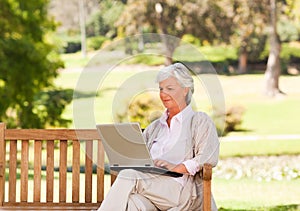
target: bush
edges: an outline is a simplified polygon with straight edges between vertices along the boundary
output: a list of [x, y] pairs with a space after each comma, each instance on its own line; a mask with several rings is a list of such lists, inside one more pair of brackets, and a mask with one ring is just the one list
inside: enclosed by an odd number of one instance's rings
[[118, 114], [116, 119], [120, 122], [139, 122], [141, 126], [141, 128], [146, 128], [151, 122], [160, 117], [162, 113], [164, 110], [164, 108], [159, 100], [159, 99], [148, 93], [145, 93], [138, 96], [130, 103], [126, 112]]
[[[117, 114], [116, 120], [120, 122], [139, 122], [142, 128], [146, 128], [151, 122], [160, 117], [164, 110], [164, 108], [159, 99], [149, 93], [145, 93], [138, 96], [133, 100], [129, 103], [128, 108], [125, 112]], [[211, 116], [216, 126], [217, 131], [219, 136], [225, 135], [229, 132], [239, 130], [238, 126], [242, 123], [242, 117], [244, 113], [245, 108], [241, 106], [232, 106], [224, 113], [216, 112]]]
[[109, 39], [103, 36], [94, 36], [96, 37], [91, 37], [87, 39], [87, 43], [88, 49], [97, 50], [101, 48], [103, 43], [107, 40]]
[[69, 41], [64, 49], [64, 52], [67, 53], [73, 53], [77, 52], [81, 50], [81, 42], [79, 41]]
[[245, 110], [244, 107], [240, 106], [234, 106], [230, 108], [226, 111], [225, 120], [225, 132], [236, 131], [242, 122], [242, 115], [243, 115]]
[[240, 126], [242, 122], [242, 117], [245, 111], [245, 108], [241, 106], [233, 106], [226, 110], [225, 114], [218, 112], [220, 111], [215, 112], [212, 116], [212, 118], [216, 126], [217, 130], [219, 136], [225, 136], [228, 132], [235, 131], [239, 130], [238, 126]]
[[186, 34], [182, 37], [182, 41], [198, 46], [202, 45], [201, 44], [201, 43], [200, 39], [196, 37], [191, 34]]

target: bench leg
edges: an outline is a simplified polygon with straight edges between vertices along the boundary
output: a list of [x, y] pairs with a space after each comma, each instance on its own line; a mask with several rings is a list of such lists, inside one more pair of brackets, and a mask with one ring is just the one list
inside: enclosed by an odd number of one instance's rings
[[212, 170], [212, 166], [208, 164], [204, 164], [203, 169], [203, 211], [211, 211], [211, 188]]

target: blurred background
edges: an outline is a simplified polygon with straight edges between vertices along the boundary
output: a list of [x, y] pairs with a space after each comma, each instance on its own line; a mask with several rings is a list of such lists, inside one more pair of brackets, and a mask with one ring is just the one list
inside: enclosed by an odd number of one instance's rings
[[[213, 194], [220, 210], [300, 210], [300, 73], [300, 0], [218, 0], [214, 1], [198, 0], [167, 0], [163, 1], [129, 0], [116, 1], [112, 0], [0, 0], [0, 95], [2, 99], [0, 103], [0, 121], [6, 123], [8, 128], [74, 128], [73, 102], [82, 103], [87, 99], [93, 99], [95, 104], [95, 118], [97, 122], [128, 121], [139, 121], [145, 128], [163, 109], [155, 93], [142, 93], [134, 98], [122, 99], [120, 107], [111, 112], [119, 86], [140, 72], [147, 70], [155, 71], [175, 61], [182, 61], [192, 70], [196, 81], [196, 91], [194, 97], [194, 108], [208, 113], [214, 120], [218, 130], [221, 144], [220, 161], [213, 174]], [[104, 79], [97, 90], [76, 90], [82, 72], [86, 71], [97, 74], [104, 69], [115, 66]], [[208, 77], [213, 77], [216, 85], [222, 87], [220, 93], [226, 104], [221, 108], [215, 107], [203, 84], [209, 81]], [[86, 116], [83, 109], [80, 115]]]

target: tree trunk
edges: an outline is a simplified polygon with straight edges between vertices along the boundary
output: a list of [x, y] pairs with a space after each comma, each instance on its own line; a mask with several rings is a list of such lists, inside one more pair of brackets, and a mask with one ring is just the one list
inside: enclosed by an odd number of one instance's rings
[[180, 42], [180, 40], [169, 35], [165, 34], [161, 34], [160, 36], [162, 40], [164, 46], [165, 61], [165, 65], [167, 66], [171, 64], [172, 64], [173, 60], [173, 55], [175, 50], [178, 46]]
[[156, 22], [158, 27], [158, 31], [160, 35], [161, 40], [163, 44], [163, 47], [165, 59], [165, 65], [167, 66], [173, 63], [173, 54], [175, 50], [178, 46], [180, 42], [180, 39], [177, 38], [170, 35], [168, 35], [167, 27], [168, 27], [163, 18], [163, 9], [160, 3], [158, 3], [155, 5], [156, 15]]
[[248, 56], [247, 49], [248, 41], [247, 37], [243, 37], [239, 51], [239, 60], [238, 69], [237, 73], [239, 74], [243, 74], [247, 72], [247, 64]]
[[78, 5], [79, 3], [79, 15], [80, 23], [81, 39], [81, 50], [83, 58], [86, 58], [86, 38], [85, 21], [85, 5], [84, 0], [79, 0]]
[[239, 55], [239, 62], [238, 69], [238, 73], [241, 74], [247, 73], [247, 63], [248, 55], [245, 49], [242, 49]]
[[278, 34], [277, 35], [276, 20], [276, 11], [277, 13], [276, 4], [276, 0], [270, 0], [271, 8], [271, 20], [270, 41], [270, 51], [267, 64], [267, 68], [265, 72], [265, 82], [266, 88], [265, 92], [267, 96], [274, 97], [282, 93], [279, 88], [279, 78], [281, 71], [280, 60], [280, 56], [281, 46]]

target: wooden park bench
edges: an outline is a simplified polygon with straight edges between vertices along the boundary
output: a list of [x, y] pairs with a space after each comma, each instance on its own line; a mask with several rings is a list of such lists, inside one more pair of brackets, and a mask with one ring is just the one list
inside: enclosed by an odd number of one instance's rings
[[[105, 156], [101, 141], [96, 129], [6, 129], [5, 123], [0, 123], [0, 210], [96, 210], [100, 205], [104, 198], [104, 189], [105, 185], [111, 186], [115, 179], [115, 174], [111, 174], [110, 181], [105, 180], [104, 160]], [[203, 177], [203, 204], [204, 202], [203, 210], [207, 211], [210, 210], [211, 194], [211, 177], [212, 173], [210, 165], [205, 165], [201, 173]], [[68, 165], [71, 165], [71, 170], [69, 169]], [[70, 159], [71, 164], [67, 164]], [[80, 159], [83, 155], [84, 159]]]

